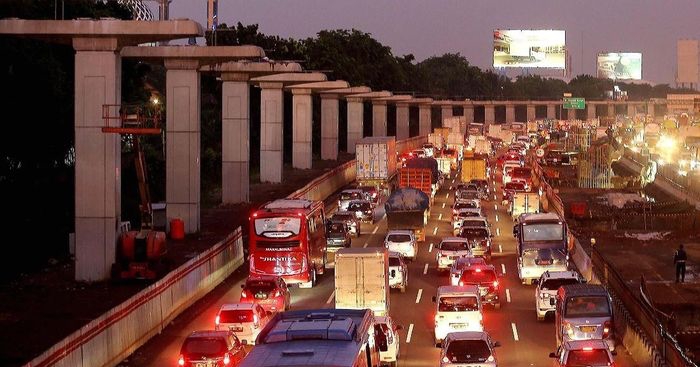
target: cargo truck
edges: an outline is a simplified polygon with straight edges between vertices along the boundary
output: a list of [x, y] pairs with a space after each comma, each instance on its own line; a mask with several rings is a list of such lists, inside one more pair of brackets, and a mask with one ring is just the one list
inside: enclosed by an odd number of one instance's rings
[[514, 221], [522, 214], [539, 213], [540, 209], [540, 199], [538, 193], [517, 192], [514, 193], [512, 198], [508, 209]]
[[385, 248], [344, 248], [337, 251], [335, 257], [335, 308], [340, 309], [371, 309], [376, 316], [388, 316], [390, 301], [389, 294], [388, 265], [389, 267], [388, 253]]
[[397, 172], [396, 143], [394, 137], [366, 137], [356, 143], [356, 179], [359, 186], [371, 186], [376, 187], [382, 191], [384, 195], [388, 195], [393, 189]]
[[458, 132], [452, 132], [448, 135], [446, 147], [450, 149], [454, 149], [458, 154], [458, 159], [462, 160], [464, 147], [465, 142], [464, 135]]
[[405, 167], [401, 168], [399, 174], [399, 188], [410, 187], [420, 189], [432, 198], [438, 189], [441, 181], [441, 174], [439, 169], [437, 160], [433, 158], [415, 158], [406, 162]]
[[422, 191], [415, 188], [408, 187], [399, 189], [393, 192], [385, 204], [385, 210], [387, 218], [387, 224], [388, 230], [409, 230], [413, 231], [418, 241], [425, 241], [425, 229], [430, 213], [430, 198]]
[[474, 154], [467, 154], [464, 158], [462, 162], [461, 174], [461, 178], [462, 182], [467, 183], [474, 179], [484, 180], [488, 178], [488, 170], [486, 157], [482, 155]]

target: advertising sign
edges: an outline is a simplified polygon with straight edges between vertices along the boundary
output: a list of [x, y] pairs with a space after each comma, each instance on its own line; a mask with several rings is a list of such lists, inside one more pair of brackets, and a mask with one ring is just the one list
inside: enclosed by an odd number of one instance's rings
[[566, 65], [565, 31], [561, 30], [504, 30], [498, 29], [493, 31], [493, 67], [510, 67], [549, 68], [564, 69]]
[[597, 76], [600, 78], [618, 79], [633, 80], [638, 80], [642, 79], [642, 53], [635, 53], [627, 52], [625, 53], [599, 53], [597, 56]]

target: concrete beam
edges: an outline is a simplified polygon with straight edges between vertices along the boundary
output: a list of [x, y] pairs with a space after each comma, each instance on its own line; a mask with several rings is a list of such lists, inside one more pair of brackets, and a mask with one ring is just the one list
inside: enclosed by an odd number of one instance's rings
[[391, 92], [387, 91], [375, 91], [373, 92], [368, 92], [356, 94], [348, 95], [348, 97], [365, 99], [380, 98], [389, 97], [393, 95]]
[[195, 46], [155, 46], [151, 47], [137, 46], [124, 47], [121, 52], [122, 57], [127, 58], [134, 58], [147, 61], [155, 62], [159, 62], [163, 60], [197, 60], [200, 65], [219, 63], [242, 59], [254, 59], [261, 58], [265, 56], [263, 49], [257, 46], [245, 45], [247, 46], [209, 46], [205, 47]]
[[325, 93], [341, 95], [346, 96], [344, 95], [349, 95], [367, 93], [371, 92], [371, 88], [364, 86], [360, 86], [358, 87], [352, 87], [322, 91], [319, 93]]
[[315, 72], [311, 72], [309, 73], [285, 73], [275, 74], [257, 77], [251, 79], [251, 83], [257, 84], [266, 82], [281, 83], [284, 85], [288, 85], [306, 83], [318, 82], [327, 80], [326, 74]]
[[199, 71], [210, 73], [243, 73], [254, 77], [278, 73], [290, 73], [301, 72], [302, 68], [300, 64], [292, 62], [276, 61], [264, 62], [253, 62], [245, 60], [244, 61], [226, 62], [207, 65], [203, 66]]
[[321, 94], [321, 159], [326, 160], [337, 160], [338, 152], [339, 117], [339, 103], [338, 94]]
[[347, 88], [350, 85], [345, 81], [340, 80], [338, 81], [323, 81], [307, 83], [295, 84], [285, 87], [290, 90], [297, 89], [308, 89], [314, 91], [330, 90]]

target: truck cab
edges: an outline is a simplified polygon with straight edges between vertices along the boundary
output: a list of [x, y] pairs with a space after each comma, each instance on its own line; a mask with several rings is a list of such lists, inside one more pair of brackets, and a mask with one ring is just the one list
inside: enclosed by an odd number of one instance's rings
[[568, 271], [567, 227], [563, 220], [553, 213], [522, 214], [514, 227], [514, 234], [517, 244], [517, 264], [519, 277], [524, 284], [530, 284], [537, 279], [546, 271]]
[[448, 334], [452, 332], [469, 331], [483, 331], [483, 319], [481, 298], [479, 294], [478, 286], [474, 285], [467, 286], [440, 286], [437, 291], [437, 295], [433, 297], [432, 301], [436, 304], [435, 321], [435, 328], [434, 333], [436, 346], [440, 346], [442, 342]]

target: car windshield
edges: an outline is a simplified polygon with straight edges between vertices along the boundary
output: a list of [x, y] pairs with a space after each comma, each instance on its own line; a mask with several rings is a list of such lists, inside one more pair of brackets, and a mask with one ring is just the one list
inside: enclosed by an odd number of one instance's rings
[[296, 217], [275, 217], [271, 218], [261, 218], [255, 220], [255, 229], [257, 235], [274, 238], [281, 238], [288, 237], [299, 234], [301, 223], [301, 218]]
[[523, 234], [522, 234], [524, 242], [535, 241], [562, 241], [564, 238], [563, 224], [553, 223], [543, 223], [541, 224], [529, 224], [521, 226]]
[[344, 224], [335, 223], [331, 223], [326, 226], [327, 233], [330, 235], [342, 236], [346, 233]]
[[486, 341], [482, 340], [454, 340], [449, 342], [444, 356], [450, 360], [451, 363], [484, 363], [491, 355], [491, 351]]
[[199, 337], [195, 338], [187, 338], [182, 348], [183, 354], [195, 356], [196, 358], [205, 357], [222, 356], [227, 350], [227, 346], [225, 341], [220, 338], [208, 338]]
[[268, 293], [274, 290], [276, 286], [275, 282], [271, 281], [256, 280], [254, 281], [250, 280], [246, 282], [245, 288], [250, 291], [254, 294], [263, 293]]
[[505, 186], [505, 190], [520, 191], [524, 191], [525, 187], [525, 183], [520, 181], [510, 181], [512, 182], [508, 182]]
[[406, 234], [389, 234], [387, 237], [387, 241], [392, 242], [407, 242], [411, 241], [411, 239], [410, 235]]
[[481, 215], [477, 212], [473, 211], [463, 211], [458, 214], [458, 217], [463, 218], [474, 217], [478, 217]]
[[479, 194], [478, 191], [475, 190], [471, 190], [467, 189], [460, 192], [460, 198], [463, 199], [478, 199]]
[[438, 307], [440, 312], [455, 312], [474, 311], [478, 311], [478, 300], [476, 296], [448, 296], [446, 297], [440, 297]]
[[573, 350], [569, 351], [568, 358], [566, 362], [566, 367], [576, 367], [599, 366], [607, 365], [611, 362], [607, 351], [603, 349], [595, 349], [591, 350]]
[[494, 282], [496, 280], [496, 276], [495, 272], [491, 269], [484, 269], [479, 268], [475, 269], [467, 269], [463, 270], [461, 280], [465, 284], [485, 284]]
[[247, 310], [224, 310], [219, 313], [219, 323], [240, 323], [253, 322], [253, 311], [249, 309]]
[[476, 202], [472, 201], [467, 201], [465, 202], [458, 202], [454, 205], [454, 209], [458, 210], [461, 209], [472, 209], [477, 208], [477, 206]]
[[467, 218], [463, 219], [462, 225], [465, 226], [482, 227], [486, 227], [487, 225], [485, 221], [479, 218], [475, 217], [469, 217], [471, 218]]
[[453, 149], [445, 149], [444, 151], [443, 149], [443, 154], [446, 155], [453, 155], [457, 152]]
[[359, 203], [353, 203], [349, 204], [348, 209], [348, 210], [353, 211], [364, 211], [370, 209], [370, 207], [369, 203], [363, 202]]
[[361, 197], [359, 192], [341, 192], [340, 196], [340, 200], [349, 200], [360, 199]]
[[575, 296], [577, 297], [572, 297], [567, 300], [565, 310], [565, 317], [569, 318], [572, 317], [605, 317], [610, 315], [610, 311], [607, 297], [603, 296]]
[[450, 251], [466, 251], [470, 249], [468, 242], [456, 241], [445, 241], [447, 242], [442, 242], [439, 246], [440, 251], [441, 250]]
[[545, 280], [541, 285], [541, 290], [557, 290], [560, 286], [575, 284], [579, 283], [578, 279], [570, 278], [563, 278], [557, 279], [555, 278], [551, 279], [551, 278]]
[[530, 168], [518, 167], [519, 168], [514, 168], [512, 172], [512, 176], [517, 177], [524, 177], [528, 178], [531, 177], [531, 172]]
[[389, 257], [389, 266], [396, 267], [401, 265], [400, 259], [397, 257]]
[[465, 238], [471, 239], [476, 238], [483, 238], [488, 237], [488, 233], [486, 229], [482, 228], [462, 228], [460, 233], [460, 237]]

